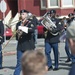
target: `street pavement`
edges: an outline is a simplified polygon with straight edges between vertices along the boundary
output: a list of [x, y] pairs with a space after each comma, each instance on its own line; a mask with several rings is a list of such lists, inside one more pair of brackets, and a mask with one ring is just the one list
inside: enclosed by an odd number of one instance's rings
[[[10, 41], [8, 45], [7, 45], [3, 51], [3, 69], [0, 70], [0, 75], [13, 75], [14, 70], [16, 65], [16, 60], [17, 62], [16, 57], [16, 51], [17, 41], [13, 39], [13, 40]], [[48, 71], [46, 75], [68, 75], [69, 71], [71, 67], [70, 63], [71, 65], [71, 62], [67, 63], [65, 63], [65, 61], [67, 58], [64, 47], [64, 43], [60, 43], [59, 46], [59, 70], [57, 71], [52, 71], [54, 70]], [[38, 39], [38, 41], [36, 45], [36, 48], [43, 49], [43, 53], [44, 51], [44, 39]], [[53, 51], [52, 49], [51, 55], [53, 66], [54, 68], [54, 58]], [[5, 45], [8, 41], [8, 40], [3, 44], [3, 48]], [[22, 75], [22, 74], [21, 73], [21, 75]]]

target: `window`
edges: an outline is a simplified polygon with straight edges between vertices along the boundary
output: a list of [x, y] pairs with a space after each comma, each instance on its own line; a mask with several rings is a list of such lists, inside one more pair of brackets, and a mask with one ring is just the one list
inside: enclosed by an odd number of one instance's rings
[[41, 8], [58, 8], [60, 3], [60, 1], [58, 0], [41, 0]]
[[72, 7], [73, 5], [73, 0], [62, 0], [62, 7]]
[[51, 8], [55, 7], [58, 7], [58, 0], [48, 0], [47, 4], [48, 2], [48, 8], [53, 7]]
[[58, 0], [55, 0], [55, 3], [54, 0], [50, 0], [50, 6], [58, 6]]
[[41, 0], [41, 8], [46, 8], [46, 0]]

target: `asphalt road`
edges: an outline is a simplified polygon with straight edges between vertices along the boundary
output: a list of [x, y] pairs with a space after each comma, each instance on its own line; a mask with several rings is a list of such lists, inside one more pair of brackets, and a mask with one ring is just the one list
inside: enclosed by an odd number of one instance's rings
[[[64, 43], [60, 43], [59, 46], [59, 70], [57, 71], [52, 71], [54, 70], [48, 71], [46, 75], [68, 75], [71, 65], [70, 66], [71, 62], [67, 63], [65, 63], [65, 61], [67, 58], [64, 48]], [[16, 54], [14, 55], [3, 56], [3, 69], [0, 70], [0, 75], [13, 75], [14, 70], [16, 65]], [[13, 40], [11, 40], [9, 44], [7, 46], [3, 51], [4, 52], [10, 52], [11, 51], [16, 52], [17, 41]], [[36, 44], [36, 48], [43, 49], [44, 52], [44, 39], [38, 39], [38, 43]], [[52, 62], [54, 63], [54, 58], [53, 51], [51, 52]], [[3, 46], [6, 44], [5, 42]], [[53, 65], [54, 68], [54, 64]], [[6, 42], [7, 42], [7, 41], [6, 40]]]

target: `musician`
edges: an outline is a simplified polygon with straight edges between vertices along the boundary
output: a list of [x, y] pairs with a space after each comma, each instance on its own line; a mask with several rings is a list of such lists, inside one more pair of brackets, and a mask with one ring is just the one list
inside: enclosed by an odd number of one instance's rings
[[[71, 60], [71, 55], [69, 47], [68, 40], [66, 39], [66, 35], [65, 36], [65, 51], [67, 55], [68, 58], [67, 59], [65, 62], [70, 62]], [[63, 33], [66, 34], [67, 25], [68, 27], [67, 18], [65, 16], [62, 21], [63, 23], [63, 31], [64, 29]], [[72, 15], [70, 14], [67, 16], [70, 17]]]
[[[48, 70], [51, 70], [52, 68], [53, 70], [58, 70], [58, 43], [59, 43], [59, 32], [60, 32], [60, 30], [62, 29], [62, 25], [61, 22], [55, 17], [56, 16], [56, 11], [54, 9], [50, 10], [50, 12], [48, 13], [48, 17], [50, 15], [52, 21], [56, 25], [57, 28], [55, 28], [50, 30], [50, 27], [49, 30], [45, 28], [44, 28], [44, 30], [46, 32], [46, 36], [45, 36], [45, 54], [46, 54], [47, 58], [48, 61], [47, 60]], [[53, 69], [53, 67], [52, 67], [52, 60], [51, 60], [50, 54], [52, 49], [51, 48], [53, 48], [53, 52], [54, 52], [54, 60], [55, 60], [55, 66], [54, 69]], [[57, 33], [57, 35], [52, 35]], [[54, 33], [52, 34], [52, 33]], [[51, 33], [52, 32], [52, 33]]]
[[69, 26], [70, 24], [74, 19], [74, 15], [75, 14], [71, 13], [68, 15], [69, 18], [67, 22]]
[[4, 41], [4, 26], [2, 21], [0, 21], [0, 69], [2, 69], [2, 44]]
[[[73, 13], [71, 13], [67, 16], [69, 17], [68, 24], [67, 30], [72, 24], [71, 24], [74, 20], [75, 22], [75, 17]], [[75, 63], [75, 57], [72, 52], [70, 55], [70, 57], [72, 60], [71, 59], [72, 63]]]
[[75, 75], [75, 20], [71, 22], [69, 27], [67, 29], [67, 39], [69, 40], [69, 44], [72, 54], [74, 57], [73, 56], [72, 66], [70, 70], [69, 75]]
[[35, 44], [37, 44], [38, 33], [37, 26], [39, 23], [39, 22], [35, 15], [33, 16], [33, 20], [35, 28], [34, 36], [35, 38]]
[[[67, 58], [66, 62], [70, 62], [72, 58], [71, 52], [70, 52], [69, 48], [69, 44], [67, 39], [66, 38], [65, 46], [65, 50], [68, 57], [68, 60]], [[68, 26], [66, 26], [66, 30], [67, 28], [73, 20], [74, 19], [74, 15], [75, 14], [71, 13], [69, 14], [68, 15], [69, 18], [67, 22], [68, 24]]]
[[15, 70], [14, 75], [20, 75], [21, 68], [21, 64], [20, 63], [22, 55], [25, 51], [30, 50], [34, 50], [35, 47], [34, 38], [33, 34], [35, 29], [34, 28], [34, 23], [28, 19], [26, 19], [28, 14], [30, 13], [26, 10], [22, 10], [20, 11], [21, 21], [17, 23], [16, 27], [16, 31], [18, 28], [18, 32], [16, 34], [16, 40], [18, 41], [17, 48], [17, 64]]

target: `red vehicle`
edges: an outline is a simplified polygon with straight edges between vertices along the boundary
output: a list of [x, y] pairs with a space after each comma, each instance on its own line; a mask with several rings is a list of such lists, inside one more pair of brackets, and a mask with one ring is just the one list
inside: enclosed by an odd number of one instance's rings
[[6, 28], [6, 31], [4, 33], [4, 37], [5, 35], [7, 40], [8, 39], [12, 36], [12, 32], [11, 28]]
[[41, 25], [41, 20], [39, 20], [39, 25], [37, 26], [38, 32], [38, 37], [44, 37], [44, 32], [43, 28], [44, 28], [42, 24]]

